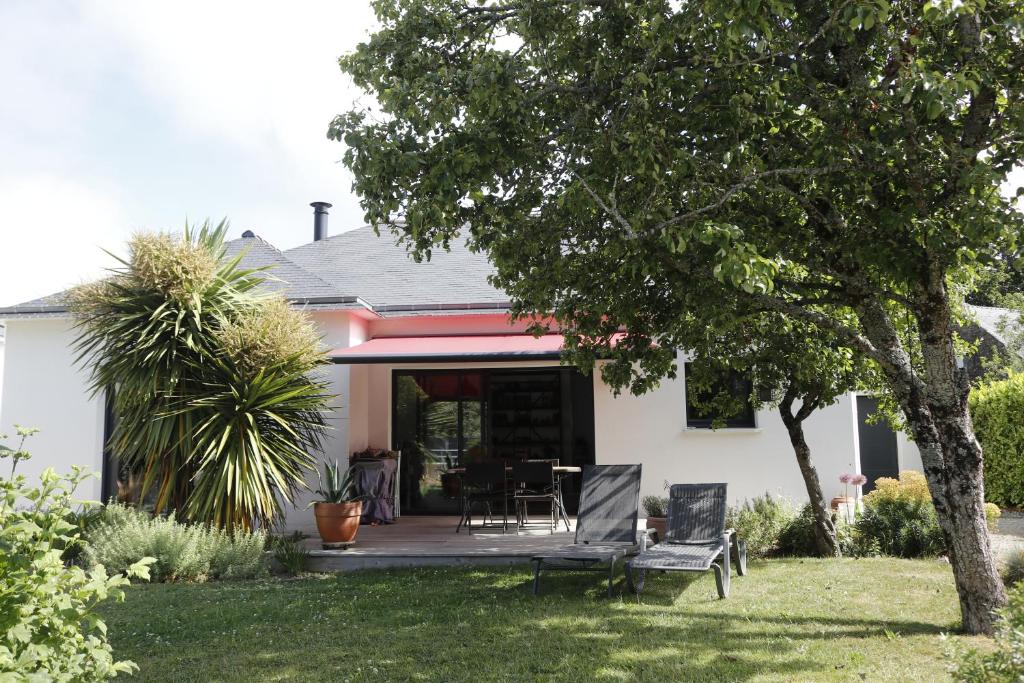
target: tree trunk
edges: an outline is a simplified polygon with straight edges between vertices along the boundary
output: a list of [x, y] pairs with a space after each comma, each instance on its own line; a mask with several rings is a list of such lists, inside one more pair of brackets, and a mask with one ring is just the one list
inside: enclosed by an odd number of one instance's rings
[[797, 393], [791, 385], [779, 405], [779, 412], [787, 429], [808, 495], [815, 520], [815, 543], [818, 554], [823, 557], [835, 557], [840, 554], [836, 536], [836, 528], [828, 505], [822, 492], [819, 478], [811, 458], [811, 452], [805, 438], [802, 426], [804, 421], [817, 407], [817, 400], [811, 396], [804, 396], [800, 410], [794, 414], [792, 408]]
[[878, 351], [880, 364], [890, 386], [904, 413], [919, 449], [929, 488], [946, 544], [960, 600], [963, 629], [969, 633], [993, 633], [996, 618], [993, 611], [1006, 603], [1005, 590], [995, 565], [985, 520], [981, 449], [975, 437], [967, 406], [968, 383], [964, 372], [958, 369], [952, 341], [953, 333], [952, 318], [942, 277], [937, 277], [920, 295], [918, 322], [925, 373], [924, 381], [917, 375], [888, 315], [879, 302], [867, 301], [857, 309], [866, 334]]

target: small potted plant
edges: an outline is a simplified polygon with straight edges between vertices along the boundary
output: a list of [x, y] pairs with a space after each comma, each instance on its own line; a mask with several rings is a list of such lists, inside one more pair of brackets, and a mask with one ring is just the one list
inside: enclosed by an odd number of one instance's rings
[[647, 496], [642, 499], [642, 504], [645, 510], [646, 516], [646, 525], [647, 529], [654, 529], [657, 534], [659, 542], [664, 541], [666, 537], [667, 519], [668, 498], [657, 496]]
[[349, 469], [342, 470], [336, 461], [323, 463], [323, 473], [318, 472], [319, 487], [316, 492], [321, 499], [313, 504], [318, 531], [325, 547], [336, 545], [349, 545], [353, 543], [358, 531], [362, 510], [362, 497], [356, 494], [355, 482]]

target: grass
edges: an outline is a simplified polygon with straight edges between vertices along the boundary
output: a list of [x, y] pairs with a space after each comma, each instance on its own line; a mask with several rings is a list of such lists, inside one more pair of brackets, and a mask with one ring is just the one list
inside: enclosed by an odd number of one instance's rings
[[544, 578], [541, 598], [531, 596], [527, 568], [458, 568], [373, 571], [298, 579], [132, 587], [125, 603], [104, 607], [116, 655], [137, 661], [140, 681], [582, 681], [931, 681], [946, 678], [941, 634], [958, 629], [959, 613], [949, 565], [941, 561], [884, 559], [836, 560], [792, 559], [752, 563], [748, 577], [734, 578], [731, 599], [718, 601], [712, 575], [653, 574], [640, 601], [627, 593], [608, 600], [600, 575], [557, 573]]

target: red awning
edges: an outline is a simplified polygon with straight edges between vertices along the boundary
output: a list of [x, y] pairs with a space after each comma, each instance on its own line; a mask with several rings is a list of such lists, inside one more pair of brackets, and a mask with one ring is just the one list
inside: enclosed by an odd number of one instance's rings
[[549, 334], [539, 337], [523, 334], [510, 335], [433, 336], [417, 337], [385, 337], [372, 339], [352, 347], [332, 350], [329, 355], [335, 363], [351, 364], [370, 363], [447, 362], [468, 362], [524, 360], [559, 360], [563, 341], [560, 334]]

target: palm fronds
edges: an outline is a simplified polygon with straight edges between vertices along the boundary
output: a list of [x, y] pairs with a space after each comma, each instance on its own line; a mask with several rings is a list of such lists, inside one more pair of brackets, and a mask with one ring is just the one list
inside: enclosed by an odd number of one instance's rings
[[[112, 391], [115, 423], [110, 446], [120, 459], [143, 473], [142, 496], [155, 488], [156, 510], [179, 510], [194, 518], [224, 526], [264, 521], [280, 513], [280, 503], [271, 490], [289, 500], [311, 458], [305, 450], [318, 447], [323, 429], [324, 385], [305, 375], [323, 360], [311, 325], [284, 303], [256, 291], [265, 278], [262, 269], [241, 268], [241, 255], [225, 258], [226, 220], [214, 226], [204, 222], [197, 230], [187, 225], [183, 234], [138, 234], [129, 242], [129, 256], [103, 280], [75, 289], [70, 300], [77, 317], [77, 362], [88, 368], [93, 392]], [[256, 364], [243, 359], [260, 338], [260, 331], [245, 333], [261, 320], [280, 320], [275, 339]], [[296, 333], [301, 354], [279, 341], [291, 332]], [[205, 500], [192, 500], [199, 492]]]

